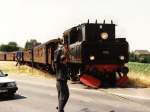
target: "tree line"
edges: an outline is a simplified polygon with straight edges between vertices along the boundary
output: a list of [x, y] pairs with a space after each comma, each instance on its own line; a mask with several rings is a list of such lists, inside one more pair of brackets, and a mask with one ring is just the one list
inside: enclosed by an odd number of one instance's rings
[[131, 62], [135, 62], [146, 63], [150, 63], [150, 55], [137, 55], [133, 52], [130, 52], [129, 57], [129, 61]]
[[11, 41], [12, 42], [8, 42], [8, 44], [4, 44], [0, 45], [0, 51], [3, 52], [11, 52], [20, 50], [29, 49], [30, 49], [36, 46], [42, 44], [35, 39], [31, 39], [30, 41], [27, 40], [25, 44], [24, 48], [18, 46], [17, 42]]

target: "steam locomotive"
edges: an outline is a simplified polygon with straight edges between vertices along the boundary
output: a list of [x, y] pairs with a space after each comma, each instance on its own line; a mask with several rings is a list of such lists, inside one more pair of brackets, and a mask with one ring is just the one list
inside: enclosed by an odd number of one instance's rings
[[103, 86], [112, 85], [110, 86], [122, 85], [122, 86], [126, 84], [128, 80], [127, 74], [129, 70], [128, 69], [125, 65], [125, 63], [127, 63], [129, 59], [129, 47], [128, 43], [125, 38], [115, 38], [115, 25], [111, 20], [111, 24], [106, 24], [104, 20], [104, 23], [100, 24], [96, 22], [97, 23], [85, 23], [74, 27], [64, 32], [63, 36], [64, 44], [68, 46], [68, 58], [71, 76], [73, 78], [80, 77], [81, 81], [88, 84], [87, 81], [93, 80], [97, 81], [98, 80], [99, 85], [96, 86]]
[[[22, 52], [18, 51], [17, 51], [14, 56], [14, 52], [10, 53], [1, 53], [0, 58], [2, 60], [7, 60], [6, 56], [10, 57], [9, 59], [10, 60], [15, 60], [20, 59], [22, 63], [26, 63], [34, 65], [39, 65], [44, 68], [50, 71], [55, 71], [54, 62], [54, 53], [57, 49], [57, 47], [59, 44], [62, 39], [63, 41], [63, 52], [67, 55], [69, 73], [71, 78], [71, 80], [79, 80], [83, 83], [89, 86], [96, 88], [102, 86], [117, 86], [115, 85], [123, 86], [127, 84], [128, 79], [127, 74], [129, 70], [128, 69], [125, 64], [128, 63], [129, 57], [129, 47], [128, 43], [125, 38], [115, 38], [115, 24], [113, 24], [112, 20], [110, 24], [106, 24], [105, 21], [102, 23], [89, 23], [89, 21], [86, 23], [84, 23], [66, 30], [63, 34], [63, 38], [61, 39], [54, 39], [28, 50], [26, 50]], [[11, 58], [10, 56], [11, 53], [13, 57]]]

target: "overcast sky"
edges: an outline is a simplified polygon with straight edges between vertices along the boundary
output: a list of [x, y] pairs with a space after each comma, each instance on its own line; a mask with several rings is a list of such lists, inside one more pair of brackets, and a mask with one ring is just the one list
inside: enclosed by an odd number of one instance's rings
[[88, 21], [89, 18], [91, 22], [95, 22], [95, 18], [101, 23], [105, 18], [109, 24], [111, 19], [117, 24], [117, 29], [116, 33], [118, 37], [126, 37], [130, 45], [130, 50], [141, 49], [145, 49], [150, 50], [150, 0], [0, 0], [0, 44], [6, 44], [10, 41], [17, 41], [18, 45], [24, 47], [25, 42], [33, 38], [43, 43], [51, 39], [61, 37], [63, 32], [67, 29], [71, 28], [71, 27]]

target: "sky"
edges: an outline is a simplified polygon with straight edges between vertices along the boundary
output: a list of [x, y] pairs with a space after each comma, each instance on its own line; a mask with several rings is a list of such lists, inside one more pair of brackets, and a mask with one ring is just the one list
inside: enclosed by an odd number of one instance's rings
[[88, 18], [91, 22], [95, 22], [96, 18], [100, 24], [105, 18], [106, 23], [110, 23], [110, 20], [113, 20], [116, 25], [117, 23], [116, 34], [118, 38], [125, 37], [130, 45], [130, 51], [138, 49], [146, 49], [150, 51], [150, 0], [0, 0], [0, 44], [6, 44], [11, 41], [16, 41], [19, 46], [24, 47], [27, 40], [34, 39], [38, 41], [43, 43], [47, 41], [55, 38], [62, 37], [63, 32], [68, 29], [79, 24], [87, 22]]

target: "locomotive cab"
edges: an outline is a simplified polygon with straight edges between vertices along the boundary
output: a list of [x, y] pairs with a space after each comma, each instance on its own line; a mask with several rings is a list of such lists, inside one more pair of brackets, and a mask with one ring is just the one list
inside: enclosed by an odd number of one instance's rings
[[64, 36], [63, 34], [64, 39], [64, 43], [69, 44], [71, 44], [82, 41], [93, 42], [98, 41], [102, 40], [100, 41], [109, 40], [114, 40], [115, 38], [115, 24], [100, 24], [88, 23], [84, 23], [86, 24], [82, 24], [78, 26], [72, 28], [64, 32]]

